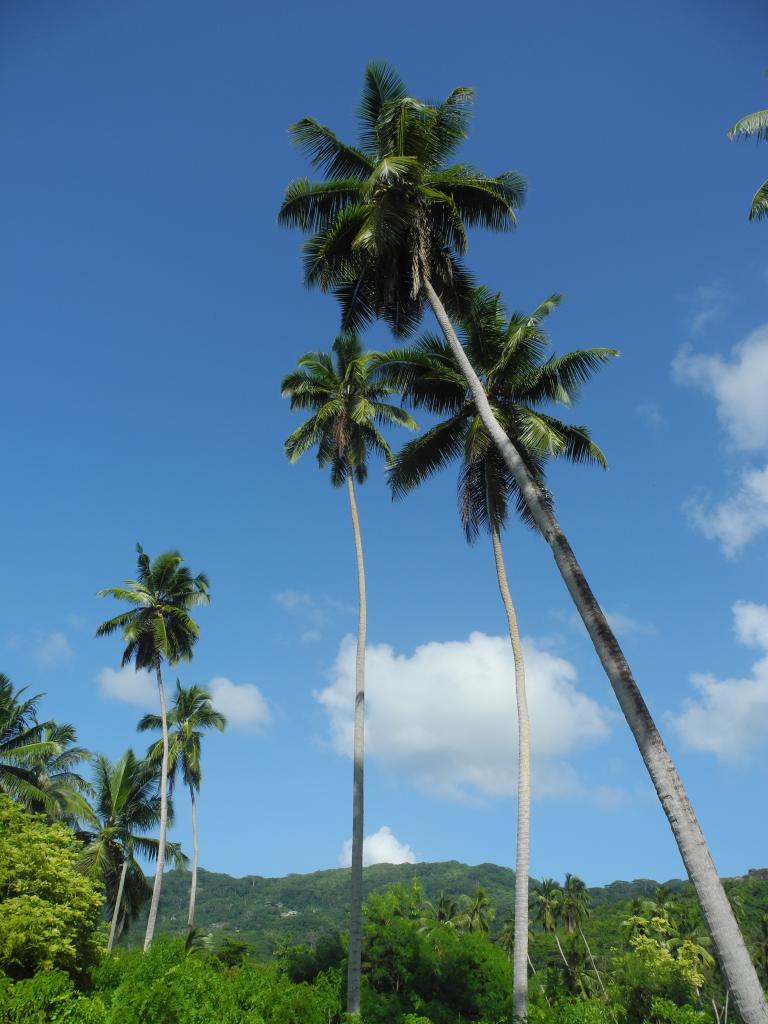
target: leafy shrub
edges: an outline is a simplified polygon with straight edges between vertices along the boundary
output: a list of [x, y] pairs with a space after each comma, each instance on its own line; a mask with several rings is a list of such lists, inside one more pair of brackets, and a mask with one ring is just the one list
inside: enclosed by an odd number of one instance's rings
[[76, 992], [72, 980], [65, 972], [54, 970], [39, 973], [31, 978], [13, 984], [7, 983], [0, 988], [0, 1021], [4, 1024], [106, 1024], [107, 1018], [104, 1004], [98, 996], [88, 997]]

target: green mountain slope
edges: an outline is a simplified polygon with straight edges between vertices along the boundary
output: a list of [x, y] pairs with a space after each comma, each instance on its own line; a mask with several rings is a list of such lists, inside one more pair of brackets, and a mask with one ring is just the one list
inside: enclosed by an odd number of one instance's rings
[[[278, 878], [248, 876], [241, 878], [200, 870], [196, 922], [202, 931], [231, 936], [252, 944], [258, 955], [267, 956], [281, 939], [313, 943], [324, 932], [345, 929], [350, 875], [348, 869], [335, 869], [306, 874], [294, 874]], [[455, 895], [472, 894], [481, 884], [487, 891], [496, 910], [493, 930], [497, 932], [513, 914], [515, 872], [493, 864], [470, 866], [454, 861], [396, 865], [380, 864], [364, 869], [365, 893], [384, 890], [399, 882], [409, 886], [415, 878], [423, 888], [426, 898], [432, 900], [442, 891]], [[592, 913], [585, 929], [598, 948], [606, 951], [621, 941], [621, 922], [627, 915], [630, 900], [652, 897], [659, 883], [646, 878], [590, 889]], [[189, 882], [189, 873], [172, 871], [164, 879], [158, 926], [158, 931], [183, 934], [185, 930]], [[754, 921], [768, 910], [768, 880], [753, 879], [737, 883], [746, 917]], [[143, 919], [135, 924], [124, 941], [137, 944], [143, 934]], [[678, 879], [664, 884], [677, 893], [688, 886]]]

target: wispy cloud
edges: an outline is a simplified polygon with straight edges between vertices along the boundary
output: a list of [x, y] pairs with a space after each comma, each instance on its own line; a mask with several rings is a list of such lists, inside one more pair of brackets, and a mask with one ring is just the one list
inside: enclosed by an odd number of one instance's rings
[[720, 318], [724, 311], [726, 297], [721, 287], [715, 283], [707, 285], [700, 285], [684, 296], [683, 300], [688, 308], [687, 322], [690, 330], [697, 334], [702, 332], [706, 327]]
[[326, 594], [314, 594], [297, 590], [287, 590], [274, 595], [274, 601], [282, 610], [295, 617], [300, 624], [302, 641], [307, 643], [316, 642], [322, 638], [324, 628], [340, 617], [347, 617], [355, 612], [354, 607], [348, 603], [333, 598]]
[[667, 419], [655, 402], [647, 401], [637, 405], [635, 409], [636, 414], [648, 425], [655, 429], [660, 429], [666, 425]]
[[36, 630], [32, 630], [26, 633], [13, 636], [9, 640], [9, 647], [28, 653], [39, 669], [46, 670], [59, 668], [74, 658], [74, 652], [65, 634], [59, 631], [47, 632]]

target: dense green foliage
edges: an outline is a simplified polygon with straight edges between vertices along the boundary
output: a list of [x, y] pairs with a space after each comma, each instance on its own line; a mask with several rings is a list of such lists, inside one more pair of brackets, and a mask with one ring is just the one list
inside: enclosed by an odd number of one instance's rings
[[0, 795], [0, 968], [11, 978], [24, 979], [41, 970], [60, 969], [74, 975], [83, 975], [96, 961], [104, 942], [98, 933], [103, 897], [97, 885], [80, 872], [77, 865], [81, 846], [67, 827], [59, 823], [48, 824], [42, 816], [27, 813], [4, 796]]

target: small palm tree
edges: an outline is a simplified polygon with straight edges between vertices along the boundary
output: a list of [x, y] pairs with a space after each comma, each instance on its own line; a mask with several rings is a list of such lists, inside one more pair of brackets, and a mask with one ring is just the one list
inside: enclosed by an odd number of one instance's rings
[[38, 694], [22, 699], [25, 689], [16, 690], [10, 679], [0, 672], [0, 792], [31, 809], [43, 809], [52, 816], [57, 816], [60, 808], [54, 795], [45, 791], [38, 782], [36, 767], [45, 759], [57, 757], [61, 752], [60, 746], [48, 733], [56, 727], [53, 722], [37, 722], [38, 704], [43, 695]]
[[495, 910], [485, 889], [481, 885], [470, 900], [465, 913], [468, 930], [472, 932], [477, 932], [488, 935], [491, 921], [495, 915]]
[[462, 915], [458, 900], [453, 896], [441, 891], [434, 902], [425, 901], [423, 910], [422, 921], [420, 930], [429, 933], [433, 933], [442, 929], [453, 931], [457, 930], [461, 925]]
[[290, 399], [291, 409], [311, 411], [311, 415], [285, 442], [285, 453], [292, 463], [314, 446], [320, 468], [330, 467], [332, 486], [347, 485], [357, 564], [359, 613], [357, 639], [353, 766], [353, 823], [351, 877], [351, 899], [347, 1011], [359, 1016], [361, 983], [364, 724], [364, 678], [367, 613], [363, 551], [353, 477], [360, 485], [366, 480], [369, 454], [376, 453], [391, 461], [389, 445], [378, 429], [378, 425], [399, 425], [415, 430], [416, 424], [404, 410], [385, 401], [396, 391], [372, 379], [371, 366], [376, 354], [364, 353], [355, 335], [342, 335], [335, 340], [332, 354], [313, 352], [300, 357], [298, 369], [286, 376], [282, 383], [282, 394]]
[[190, 610], [197, 605], [209, 603], [209, 582], [203, 573], [194, 577], [177, 551], [168, 551], [151, 560], [141, 547], [137, 544], [137, 580], [127, 580], [123, 587], [111, 587], [100, 591], [98, 596], [107, 596], [129, 603], [130, 608], [100, 625], [95, 635], [104, 637], [120, 631], [126, 645], [122, 657], [122, 665], [133, 663], [137, 670], [154, 670], [156, 677], [159, 697], [163, 753], [161, 765], [159, 839], [155, 877], [144, 945], [145, 952], [153, 939], [159, 903], [166, 852], [168, 808], [168, 763], [169, 747], [166, 703], [162, 672], [163, 662], [175, 667], [180, 661], [191, 661], [200, 629], [190, 614]]
[[[88, 821], [77, 832], [87, 845], [80, 858], [84, 867], [104, 882], [107, 896], [107, 907], [112, 916], [107, 951], [111, 952], [114, 941], [137, 916], [151, 892], [136, 855], [152, 860], [156, 859], [160, 841], [146, 834], [159, 824], [161, 813], [161, 799], [158, 792], [160, 781], [158, 766], [146, 760], [137, 759], [132, 750], [128, 750], [114, 765], [103, 755], [96, 756], [94, 766], [94, 805]], [[168, 842], [166, 851], [181, 868], [186, 860], [177, 844]], [[173, 815], [172, 804], [168, 809], [169, 821]]]
[[[211, 693], [201, 687], [194, 685], [185, 690], [177, 678], [176, 689], [168, 717], [169, 733], [169, 789], [172, 796], [178, 773], [190, 793], [193, 843], [193, 853], [188, 922], [188, 928], [193, 929], [197, 882], [198, 856], [198, 839], [196, 797], [200, 790], [202, 780], [201, 753], [202, 730], [215, 728], [222, 732], [226, 725], [226, 718], [213, 707]], [[162, 729], [162, 722], [158, 715], [147, 714], [137, 724], [140, 731]], [[162, 761], [162, 741], [158, 741], [149, 750], [148, 757], [154, 764]]]
[[[733, 139], [753, 137], [758, 141], [768, 141], [768, 110], [759, 110], [740, 119], [728, 130], [728, 138]], [[760, 185], [753, 197], [750, 206], [749, 221], [760, 220], [768, 216], [768, 179]], [[765, 76], [768, 77], [768, 70]]]
[[[514, 659], [518, 734], [518, 808], [515, 893], [515, 919], [520, 922], [514, 960], [515, 1016], [523, 1018], [527, 1012], [528, 995], [527, 948], [528, 876], [530, 833], [530, 736], [523, 651], [501, 543], [501, 531], [506, 525], [511, 501], [525, 522], [531, 523], [530, 514], [515, 481], [489, 437], [450, 348], [439, 338], [427, 334], [412, 348], [385, 353], [380, 370], [414, 404], [446, 418], [399, 451], [389, 475], [394, 495], [402, 496], [453, 459], [462, 459], [458, 491], [460, 518], [468, 541], [474, 543], [483, 529], [490, 533], [499, 589], [505, 611]], [[560, 303], [560, 295], [552, 295], [531, 314], [516, 313], [508, 318], [499, 296], [479, 287], [472, 296], [464, 325], [466, 349], [481, 374], [496, 415], [542, 489], [545, 462], [554, 455], [576, 462], [591, 461], [605, 466], [605, 456], [592, 441], [586, 428], [568, 425], [543, 410], [555, 401], [569, 404], [577, 397], [579, 386], [616, 352], [608, 349], [591, 349], [545, 358], [548, 342], [542, 326], [545, 317]]]

